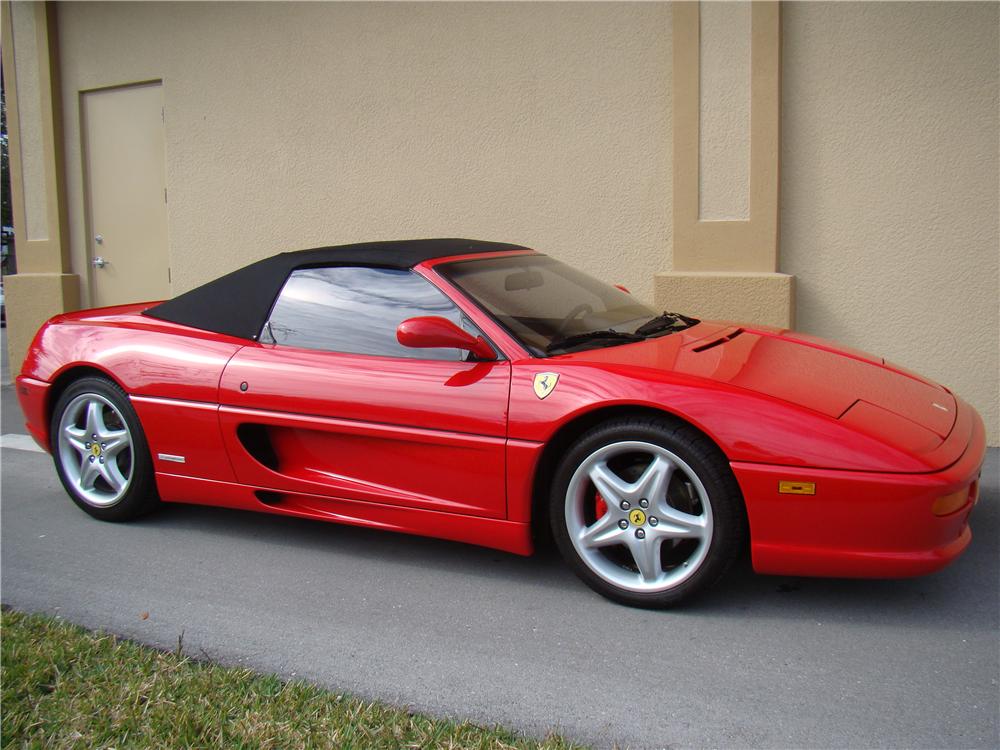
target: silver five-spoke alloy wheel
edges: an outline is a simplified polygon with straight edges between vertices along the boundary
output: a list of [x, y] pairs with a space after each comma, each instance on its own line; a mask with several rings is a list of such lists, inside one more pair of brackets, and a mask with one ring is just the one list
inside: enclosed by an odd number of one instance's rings
[[132, 437], [125, 419], [109, 399], [95, 393], [82, 393], [71, 400], [62, 413], [58, 429], [58, 456], [61, 467], [74, 492], [87, 504], [101, 508], [112, 506], [119, 502], [130, 488], [134, 464]]
[[601, 447], [582, 461], [570, 479], [565, 496], [565, 520], [569, 539], [583, 562], [592, 572], [611, 585], [636, 593], [654, 594], [672, 589], [693, 576], [708, 556], [713, 533], [713, 514], [707, 491], [692, 468], [674, 453], [659, 445], [642, 441], [620, 441]]

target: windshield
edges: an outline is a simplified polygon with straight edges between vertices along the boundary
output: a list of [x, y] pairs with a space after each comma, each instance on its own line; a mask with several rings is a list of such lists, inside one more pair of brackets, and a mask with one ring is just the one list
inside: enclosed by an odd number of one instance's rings
[[626, 292], [596, 280], [573, 268], [545, 255], [519, 255], [505, 257], [462, 261], [440, 265], [437, 270], [486, 310], [536, 356], [546, 356], [588, 348], [617, 345], [674, 332], [699, 321], [667, 313], [661, 315]]

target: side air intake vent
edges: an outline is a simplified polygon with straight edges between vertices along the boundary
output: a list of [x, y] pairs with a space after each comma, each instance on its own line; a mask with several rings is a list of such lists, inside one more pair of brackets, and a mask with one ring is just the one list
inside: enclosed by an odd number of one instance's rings
[[279, 463], [278, 458], [273, 448], [268, 432], [268, 428], [264, 424], [240, 424], [237, 430], [237, 437], [250, 455], [261, 464], [274, 471], [278, 470]]
[[702, 352], [732, 340], [741, 335], [744, 331], [741, 327], [731, 333], [710, 342], [694, 348], [693, 350], [696, 354]]
[[264, 490], [258, 490], [254, 493], [260, 502], [269, 505], [277, 505], [282, 501], [284, 496], [281, 494], [276, 492]]

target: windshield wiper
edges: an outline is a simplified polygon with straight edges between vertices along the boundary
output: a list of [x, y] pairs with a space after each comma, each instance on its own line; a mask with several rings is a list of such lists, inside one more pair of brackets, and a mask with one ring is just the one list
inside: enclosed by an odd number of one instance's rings
[[682, 330], [693, 326], [700, 322], [699, 320], [676, 313], [665, 312], [660, 315], [650, 320], [636, 329], [635, 334], [639, 336], [645, 336], [665, 330], [669, 329]]
[[637, 333], [628, 333], [608, 329], [584, 332], [553, 341], [546, 348], [546, 353], [550, 353], [555, 350], [568, 348], [582, 344], [603, 340], [611, 342], [620, 342], [641, 341], [645, 336]]

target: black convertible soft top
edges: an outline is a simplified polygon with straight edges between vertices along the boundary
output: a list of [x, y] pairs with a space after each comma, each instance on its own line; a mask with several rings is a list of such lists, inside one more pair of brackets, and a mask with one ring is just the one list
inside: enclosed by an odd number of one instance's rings
[[349, 264], [401, 269], [408, 269], [426, 260], [457, 255], [528, 249], [518, 245], [463, 239], [419, 239], [412, 240], [375, 242], [327, 247], [284, 253], [261, 260], [212, 281], [144, 311], [144, 315], [192, 327], [246, 339], [255, 339], [264, 325], [276, 298], [289, 275], [294, 269]]

